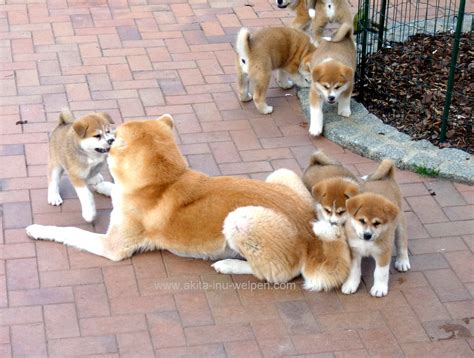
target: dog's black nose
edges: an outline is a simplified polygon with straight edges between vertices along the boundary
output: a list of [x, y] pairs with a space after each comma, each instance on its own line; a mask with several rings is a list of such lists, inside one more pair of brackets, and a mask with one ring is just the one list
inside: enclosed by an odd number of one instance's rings
[[368, 241], [369, 240], [372, 238], [372, 234], [370, 233], [364, 233], [363, 238]]
[[328, 101], [332, 102], [335, 101], [335, 96], [329, 96], [328, 99]]
[[114, 141], [114, 140], [115, 139], [111, 138], [107, 140], [107, 142], [110, 146]]
[[277, 0], [277, 4], [280, 5], [283, 3], [283, 0]]

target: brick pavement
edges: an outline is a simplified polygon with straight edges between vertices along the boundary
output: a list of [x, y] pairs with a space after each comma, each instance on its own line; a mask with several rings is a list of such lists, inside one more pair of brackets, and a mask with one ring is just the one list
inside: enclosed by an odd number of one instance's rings
[[[147, 253], [116, 263], [50, 242], [33, 242], [26, 237], [24, 227], [32, 223], [73, 225], [103, 233], [107, 225], [111, 202], [105, 197], [96, 197], [100, 217], [93, 226], [83, 223], [77, 198], [66, 178], [61, 184], [65, 203], [59, 209], [46, 203], [47, 133], [54, 127], [60, 107], [69, 106], [78, 115], [95, 110], [107, 110], [117, 122], [172, 112], [175, 118], [178, 141], [191, 166], [212, 175], [231, 174], [261, 179], [276, 168], [287, 167], [300, 173], [314, 147], [324, 149], [359, 174], [367, 174], [376, 164], [321, 138], [311, 140], [303, 123], [304, 119], [293, 91], [284, 92], [273, 86], [269, 93], [276, 112], [269, 116], [259, 115], [252, 104], [240, 104], [236, 95], [232, 43], [239, 26], [255, 27], [285, 23], [290, 19], [288, 11], [276, 10], [268, 0], [257, 0], [247, 7], [245, 1], [207, 0], [92, 1], [6, 1], [0, 12], [1, 121], [0, 131], [1, 203], [0, 270], [0, 356], [90, 355], [123, 356], [271, 356], [312, 354], [317, 357], [346, 356], [473, 356], [472, 326], [474, 281], [472, 253], [474, 246], [474, 187], [427, 179], [405, 172], [397, 173], [405, 198], [413, 269], [409, 273], [392, 275], [389, 296], [383, 299], [370, 298], [364, 285], [355, 296], [343, 296], [339, 292], [309, 293], [300, 288], [255, 290], [231, 288], [230, 284], [257, 282], [253, 277], [216, 275], [207, 262], [180, 258], [165, 252]], [[365, 285], [370, 287], [372, 266], [369, 260], [364, 267]]]

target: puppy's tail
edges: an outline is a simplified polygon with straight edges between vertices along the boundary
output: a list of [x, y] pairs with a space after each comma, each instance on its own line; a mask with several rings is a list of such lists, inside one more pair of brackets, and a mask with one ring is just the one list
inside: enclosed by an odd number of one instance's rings
[[69, 109], [65, 108], [63, 109], [62, 109], [60, 114], [59, 117], [59, 124], [62, 125], [71, 124], [74, 120], [74, 118], [71, 111]]
[[393, 161], [389, 159], [384, 159], [379, 165], [375, 171], [375, 172], [368, 176], [367, 181], [371, 181], [389, 179], [393, 179], [395, 174], [395, 165]]
[[238, 34], [236, 44], [236, 48], [238, 55], [238, 62], [241, 68], [244, 73], [249, 73], [249, 41], [250, 33], [247, 28], [241, 28]]
[[323, 151], [319, 150], [313, 153], [310, 157], [309, 162], [309, 166], [318, 165], [322, 166], [329, 165], [339, 165], [339, 163], [333, 160], [326, 155]]
[[342, 23], [341, 25], [334, 35], [331, 39], [331, 42], [339, 42], [345, 39], [346, 38], [352, 39], [353, 32], [353, 28], [351, 24], [347, 23]]

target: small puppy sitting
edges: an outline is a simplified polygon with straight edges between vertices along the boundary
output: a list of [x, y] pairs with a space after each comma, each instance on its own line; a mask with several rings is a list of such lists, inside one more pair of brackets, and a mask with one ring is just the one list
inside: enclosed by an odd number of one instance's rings
[[309, 16], [312, 20], [312, 27], [315, 37], [316, 43], [320, 42], [325, 28], [328, 23], [338, 23], [341, 25], [334, 35], [332, 37], [331, 41], [340, 41], [344, 36], [347, 29], [352, 28], [353, 17], [351, 11], [350, 6], [347, 0], [308, 0], [308, 12]]
[[106, 196], [110, 196], [113, 183], [105, 182], [100, 172], [106, 160], [107, 154], [114, 140], [114, 136], [110, 131], [110, 124], [115, 123], [107, 113], [94, 113], [74, 120], [70, 110], [63, 110], [59, 117], [59, 124], [52, 132], [49, 143], [48, 184], [48, 203], [57, 207], [63, 203], [59, 190], [59, 181], [64, 170], [67, 174], [75, 189], [81, 204], [84, 221], [91, 222], [95, 219], [96, 211], [93, 195], [89, 189], [88, 184], [97, 192]]
[[301, 87], [308, 87], [310, 83], [310, 76], [308, 64], [315, 49], [308, 35], [299, 30], [283, 27], [263, 28], [251, 35], [247, 28], [242, 28], [237, 36], [236, 49], [238, 54], [237, 63], [237, 72], [240, 101], [246, 102], [252, 99], [249, 86], [251, 81], [253, 89], [253, 100], [258, 111], [263, 114], [272, 113], [273, 107], [268, 105], [265, 101], [267, 91], [273, 70], [277, 70], [277, 84], [284, 89], [292, 88], [294, 82]]
[[320, 237], [331, 237], [331, 229], [329, 225], [341, 227], [345, 224], [347, 218], [346, 201], [359, 193], [359, 184], [357, 178], [346, 168], [340, 163], [330, 158], [322, 151], [317, 151], [311, 155], [309, 163], [303, 174], [303, 181], [305, 185], [312, 193], [315, 204], [318, 220], [313, 223], [313, 232]]
[[375, 259], [376, 267], [374, 273], [374, 283], [370, 291], [371, 296], [381, 297], [388, 294], [389, 271], [393, 244], [395, 240], [397, 251], [397, 257], [395, 263], [395, 268], [400, 271], [406, 271], [410, 269], [407, 242], [406, 220], [402, 209], [400, 189], [394, 179], [395, 164], [390, 160], [384, 160], [372, 175], [368, 177], [367, 181], [363, 186], [364, 193], [357, 195], [350, 199], [346, 203], [350, 218], [346, 223], [346, 234], [352, 253], [352, 261], [350, 275], [342, 287], [342, 293], [349, 294], [356, 292], [361, 280], [361, 257], [371, 256]]
[[322, 106], [324, 101], [330, 104], [338, 103], [338, 114], [345, 117], [351, 116], [350, 101], [353, 87], [356, 64], [356, 56], [355, 45], [352, 36], [352, 27], [349, 28], [341, 26], [341, 30], [337, 33], [343, 38], [339, 41], [332, 41], [322, 40], [321, 44], [314, 53], [311, 63], [312, 81], [310, 93], [309, 97], [310, 101], [310, 126], [309, 130], [310, 134], [316, 136], [321, 134], [323, 130], [323, 115]]

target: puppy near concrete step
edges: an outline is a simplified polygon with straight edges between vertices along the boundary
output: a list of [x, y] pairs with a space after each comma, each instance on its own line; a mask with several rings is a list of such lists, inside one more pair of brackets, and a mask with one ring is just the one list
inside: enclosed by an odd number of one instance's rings
[[[309, 72], [309, 65], [311, 57], [315, 49], [308, 35], [301, 31], [284, 27], [262, 28], [251, 35], [247, 28], [242, 28], [238, 35], [236, 45], [237, 55], [237, 74], [240, 100], [245, 103], [253, 98], [257, 110], [263, 114], [273, 113], [273, 107], [268, 105], [265, 100], [273, 69], [277, 71], [277, 84], [284, 89], [290, 88], [295, 84], [301, 87], [308, 87], [312, 78]], [[251, 84], [253, 88], [253, 97], [250, 88]]]
[[65, 170], [75, 189], [81, 204], [84, 221], [91, 222], [95, 219], [96, 211], [93, 195], [89, 189], [89, 185], [94, 191], [110, 197], [113, 184], [105, 181], [100, 172], [106, 161], [107, 154], [114, 140], [114, 136], [111, 132], [110, 125], [114, 123], [110, 116], [106, 113], [93, 113], [75, 120], [69, 110], [64, 110], [60, 113], [58, 126], [52, 132], [49, 143], [48, 180], [48, 203], [57, 207], [63, 203], [59, 189], [59, 183], [61, 176]]
[[311, 61], [312, 83], [309, 97], [310, 101], [310, 126], [309, 130], [310, 134], [316, 136], [321, 134], [323, 130], [323, 113], [322, 108], [323, 102], [331, 104], [338, 103], [338, 114], [345, 117], [351, 116], [350, 101], [353, 88], [356, 65], [356, 53], [355, 46], [352, 35], [352, 27], [344, 27], [343, 31], [340, 35], [342, 39], [339, 41], [332, 41], [322, 40], [314, 54]]
[[311, 155], [308, 166], [303, 173], [303, 182], [313, 196], [318, 219], [313, 225], [313, 230], [316, 235], [324, 235], [324, 231], [327, 225], [324, 225], [320, 228], [322, 221], [337, 226], [343, 226], [347, 218], [346, 201], [359, 193], [359, 183], [357, 177], [340, 163], [330, 158], [322, 151], [317, 151]]
[[369, 256], [374, 257], [376, 265], [374, 273], [374, 282], [370, 292], [371, 296], [381, 297], [387, 295], [388, 291], [389, 273], [393, 243], [395, 242], [397, 253], [395, 268], [399, 271], [406, 271], [410, 269], [408, 253], [406, 220], [402, 208], [401, 195], [400, 190], [394, 178], [395, 165], [391, 160], [384, 160], [372, 175], [368, 177], [367, 182], [363, 186], [364, 193], [354, 196], [347, 201], [347, 207], [350, 217], [346, 224], [346, 234], [352, 254], [351, 272], [348, 278], [342, 286], [342, 293], [349, 294], [356, 292], [361, 280], [361, 258]]

